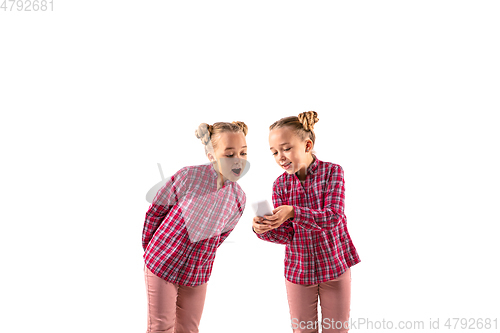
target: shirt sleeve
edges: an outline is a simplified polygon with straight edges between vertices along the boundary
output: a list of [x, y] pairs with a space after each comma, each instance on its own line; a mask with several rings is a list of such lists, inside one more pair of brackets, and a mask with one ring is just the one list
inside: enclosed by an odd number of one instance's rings
[[226, 225], [221, 234], [219, 240], [217, 247], [219, 247], [234, 229], [237, 224], [239, 221], [242, 215], [246, 205], [246, 197], [247, 196], [243, 195], [241, 203], [239, 201], [237, 202], [238, 206], [238, 211], [237, 209], [229, 220], [230, 222]]
[[328, 180], [326, 191], [324, 191], [324, 209], [310, 209], [310, 208], [293, 205], [294, 211], [294, 215], [293, 222], [299, 227], [310, 230], [334, 229], [341, 221], [346, 219], [344, 212], [345, 190], [344, 173], [341, 166], [337, 165]]
[[[278, 228], [270, 230], [261, 234], [257, 234], [252, 227], [252, 231], [256, 234], [258, 238], [267, 241], [280, 244], [287, 244], [291, 243], [294, 235], [294, 231], [292, 222], [288, 219], [282, 224]], [[277, 181], [273, 185], [273, 193], [272, 198], [274, 209], [282, 205], [284, 201], [282, 195], [281, 188], [277, 185]]]
[[149, 208], [145, 216], [145, 220], [142, 235], [142, 245], [144, 250], [146, 250], [147, 246], [157, 229], [171, 209], [180, 199], [186, 191], [186, 186], [187, 172], [185, 168], [178, 171], [168, 179], [164, 186], [158, 191]]

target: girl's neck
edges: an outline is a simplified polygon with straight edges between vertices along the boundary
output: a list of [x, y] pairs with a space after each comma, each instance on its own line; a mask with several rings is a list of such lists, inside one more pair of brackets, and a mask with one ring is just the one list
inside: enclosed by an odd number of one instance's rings
[[223, 176], [218, 170], [217, 173], [217, 190], [218, 190], [223, 187], [226, 180]]
[[310, 165], [315, 161], [315, 157], [311, 155], [312, 159], [311, 160], [305, 167], [303, 172], [302, 174], [301, 170], [300, 170], [296, 172], [297, 177], [301, 183], [304, 183], [307, 176], [307, 171]]

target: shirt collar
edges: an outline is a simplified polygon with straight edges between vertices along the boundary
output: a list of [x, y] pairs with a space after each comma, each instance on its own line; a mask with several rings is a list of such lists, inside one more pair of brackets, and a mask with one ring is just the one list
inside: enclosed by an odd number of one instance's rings
[[[315, 173], [318, 168], [319, 162], [318, 158], [314, 155], [313, 156], [314, 160], [311, 163], [308, 168], [306, 172], [306, 177], [310, 177], [308, 176], [311, 175]], [[296, 179], [298, 179], [297, 172], [294, 174]]]
[[[215, 169], [212, 163], [209, 163], [208, 166], [213, 177], [215, 184], [217, 184], [218, 178], [219, 177], [218, 173]], [[226, 179], [223, 184], [224, 186], [231, 182], [229, 179]]]
[[316, 171], [318, 167], [319, 161], [315, 154], [314, 156], [313, 154], [314, 160], [309, 166], [307, 170], [307, 174], [314, 174]]

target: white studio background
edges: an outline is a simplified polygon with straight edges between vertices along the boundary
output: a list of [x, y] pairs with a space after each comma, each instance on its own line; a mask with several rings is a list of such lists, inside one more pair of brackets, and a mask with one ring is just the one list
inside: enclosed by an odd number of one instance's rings
[[[247, 208], [235, 231], [218, 250], [200, 328], [200, 332], [291, 332], [283, 275], [284, 246], [258, 240], [251, 231], [251, 201], [271, 196], [272, 182], [282, 173], [268, 149], [268, 126], [278, 119], [309, 110], [318, 111], [316, 152], [321, 160], [340, 164], [345, 170], [346, 210], [349, 231], [362, 261], [353, 267], [351, 319], [420, 321], [441, 318], [441, 332], [445, 318], [493, 318], [500, 313], [498, 256], [499, 188], [498, 126], [500, 77], [500, 3], [493, 1], [379, 1], [375, 2], [219, 1], [54, 1], [54, 11], [36, 12], [0, 10], [0, 94], [2, 158], [1, 169], [1, 251], [2, 255], [0, 331], [12, 333], [39, 330], [55, 332], [144, 332], [146, 328], [146, 299], [142, 261], [141, 233], [148, 204], [144, 194], [160, 180], [157, 163], [161, 163], [166, 178], [185, 165], [208, 163], [193, 132], [201, 122], [244, 120], [249, 128], [247, 138], [250, 172], [239, 182], [247, 194]], [[373, 331], [359, 328], [351, 332]]]

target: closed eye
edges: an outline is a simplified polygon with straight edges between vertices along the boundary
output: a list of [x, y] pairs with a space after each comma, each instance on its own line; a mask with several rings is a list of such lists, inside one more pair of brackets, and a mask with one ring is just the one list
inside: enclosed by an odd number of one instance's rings
[[[226, 157], [234, 157], [234, 154], [230, 155], [226, 155]], [[247, 153], [241, 153], [241, 155], [247, 155]]]
[[[285, 149], [282, 150], [286, 151], [290, 151], [288, 150], [292, 149], [292, 147]], [[273, 155], [275, 155], [279, 152], [274, 152]]]

